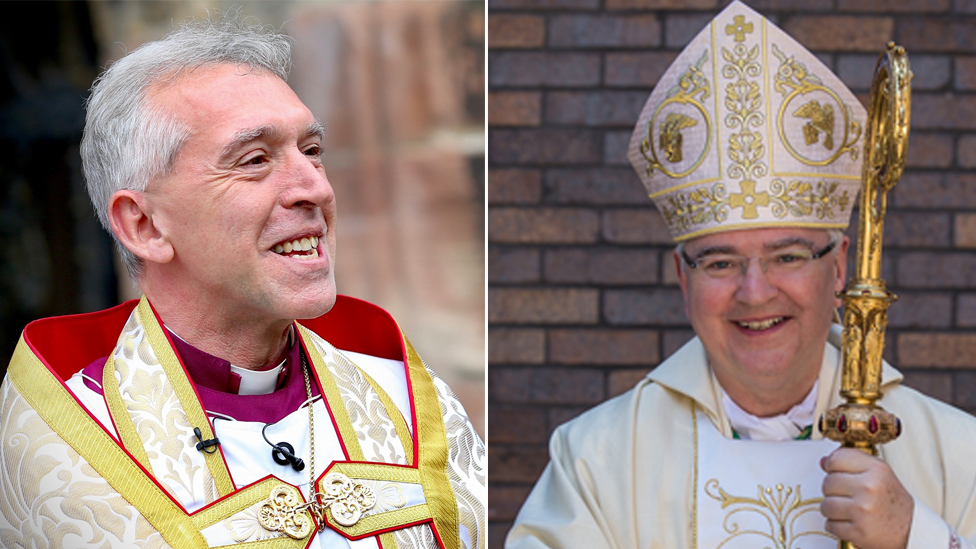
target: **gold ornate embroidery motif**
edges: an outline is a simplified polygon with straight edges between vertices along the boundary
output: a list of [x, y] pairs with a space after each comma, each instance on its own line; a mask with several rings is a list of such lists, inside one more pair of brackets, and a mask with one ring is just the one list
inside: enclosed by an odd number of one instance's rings
[[793, 113], [794, 117], [810, 119], [803, 127], [804, 140], [807, 145], [816, 144], [820, 139], [820, 134], [824, 133], [823, 147], [828, 150], [833, 149], [834, 114], [832, 105], [828, 104], [821, 106], [820, 102], [816, 100], [812, 100], [802, 106]]
[[373, 508], [377, 500], [374, 490], [358, 480], [353, 480], [343, 474], [334, 472], [326, 475], [320, 484], [323, 491], [315, 493], [316, 499], [307, 503], [300, 503], [300, 496], [296, 489], [287, 485], [276, 485], [258, 510], [258, 518], [261, 526], [270, 531], [279, 531], [295, 539], [304, 539], [312, 532], [312, 519], [306, 511], [311, 510], [323, 517], [326, 510], [330, 510], [334, 521], [343, 526], [354, 526], [365, 512]]
[[378, 481], [365, 481], [364, 479], [363, 484], [375, 494], [376, 501], [371, 513], [380, 513], [404, 507], [406, 504], [401, 487], [397, 484], [389, 482], [385, 483], [381, 483]]
[[729, 136], [728, 158], [732, 161], [727, 171], [729, 177], [735, 179], [758, 179], [766, 175], [768, 168], [761, 160], [765, 151], [761, 133], [749, 129], [761, 127], [765, 120], [762, 110], [762, 101], [759, 84], [756, 80], [762, 73], [761, 63], [757, 61], [760, 50], [758, 45], [749, 48], [744, 44], [738, 44], [730, 51], [724, 47], [721, 54], [726, 63], [722, 68], [723, 77], [735, 80], [726, 86], [725, 105], [729, 112], [725, 119], [725, 124], [728, 128], [739, 131]]
[[700, 225], [711, 221], [722, 222], [727, 219], [730, 202], [724, 184], [718, 183], [709, 188], [703, 187], [686, 193], [677, 192], [667, 197], [666, 202], [659, 206], [669, 227], [686, 231], [693, 225]]
[[329, 473], [321, 483], [324, 496], [322, 506], [329, 508], [335, 521], [342, 526], [351, 526], [357, 523], [364, 512], [372, 508], [376, 503], [376, 496], [371, 488], [358, 481], [354, 481], [340, 473]]
[[[794, 488], [776, 484], [775, 489], [758, 485], [758, 498], [731, 496], [721, 488], [717, 479], [711, 479], [704, 485], [704, 492], [710, 497], [720, 502], [723, 510], [729, 509], [722, 524], [729, 537], [718, 546], [720, 548], [738, 538], [753, 536], [768, 539], [776, 549], [791, 549], [797, 540], [810, 536], [818, 536], [834, 539], [831, 535], [810, 525], [799, 524], [799, 519], [804, 515], [810, 513], [819, 513], [819, 505], [823, 497], [802, 499], [799, 484]], [[742, 524], [750, 514], [760, 519], [746, 525]]]
[[313, 529], [311, 517], [305, 510], [312, 504], [301, 504], [298, 490], [288, 485], [276, 485], [271, 491], [268, 499], [263, 502], [258, 512], [258, 519], [262, 527], [270, 531], [282, 532], [294, 539], [303, 539], [309, 536]]
[[667, 115], [665, 122], [661, 125], [660, 142], [660, 148], [664, 150], [666, 159], [670, 162], [674, 163], [679, 162], [683, 159], [682, 152], [683, 137], [681, 133], [681, 130], [697, 125], [697, 121], [680, 113], [672, 112]]
[[733, 193], [730, 197], [729, 203], [732, 208], [743, 208], [742, 219], [754, 219], [758, 217], [758, 213], [757, 208], [761, 206], [768, 206], [770, 198], [768, 192], [756, 192], [756, 182], [751, 180], [740, 181], [740, 193]]
[[745, 22], [745, 17], [742, 15], [736, 15], [733, 20], [733, 23], [726, 25], [725, 30], [726, 35], [734, 35], [734, 40], [737, 42], [743, 42], [745, 39], [745, 35], [753, 33], [754, 25], [750, 22]]
[[812, 214], [821, 219], [829, 219], [835, 217], [834, 208], [845, 211], [850, 201], [847, 190], [837, 194], [839, 183], [820, 181], [815, 185], [809, 182], [799, 181], [788, 182], [777, 178], [770, 183], [770, 197], [772, 212], [777, 218], [784, 218], [787, 214], [797, 217], [804, 217]]
[[[843, 102], [834, 91], [824, 86], [820, 78], [808, 72], [806, 66], [792, 57], [787, 57], [774, 43], [771, 50], [780, 62], [775, 77], [774, 89], [784, 96], [777, 118], [777, 125], [781, 141], [789, 154], [802, 163], [813, 166], [823, 166], [831, 164], [844, 153], [849, 153], [851, 159], [856, 159], [858, 154], [856, 144], [860, 138], [862, 130], [861, 125], [854, 120], [851, 108]], [[790, 141], [790, 135], [785, 128], [787, 123], [783, 118], [792, 109], [793, 118], [809, 120], [802, 127], [805, 145], [813, 145], [819, 141], [821, 133], [824, 133], [823, 147], [829, 154], [824, 159], [812, 158], [799, 153]], [[843, 118], [843, 138], [835, 151], [834, 133], [836, 112], [831, 102], [837, 105]], [[795, 108], [789, 107], [793, 101], [812, 93], [821, 100], [809, 99], [800, 106]]]
[[[709, 150], [711, 134], [711, 123], [709, 115], [701, 102], [709, 97], [711, 93], [710, 83], [705, 77], [702, 68], [709, 55], [706, 50], [696, 63], [688, 68], [679, 79], [678, 84], [669, 90], [667, 98], [657, 109], [648, 124], [646, 138], [642, 140], [640, 149], [643, 156], [648, 162], [646, 169], [649, 177], [657, 169], [671, 178], [682, 178], [692, 173], [701, 165]], [[683, 137], [681, 130], [697, 125], [699, 120], [705, 124], [705, 142], [700, 153], [688, 168], [677, 167], [675, 172], [661, 164], [654, 146], [654, 129], [657, 125], [657, 120], [667, 108], [664, 122], [660, 123], [659, 146], [664, 151], [666, 160], [675, 164], [681, 163], [684, 157], [682, 149]]]

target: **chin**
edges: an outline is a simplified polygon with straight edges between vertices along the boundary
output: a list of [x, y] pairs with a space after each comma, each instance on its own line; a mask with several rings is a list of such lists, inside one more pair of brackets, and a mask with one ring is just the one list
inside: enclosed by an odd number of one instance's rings
[[330, 311], [336, 302], [336, 291], [333, 284], [326, 288], [307, 290], [291, 295], [289, 300], [283, 303], [283, 317], [291, 319], [310, 319], [319, 317]]

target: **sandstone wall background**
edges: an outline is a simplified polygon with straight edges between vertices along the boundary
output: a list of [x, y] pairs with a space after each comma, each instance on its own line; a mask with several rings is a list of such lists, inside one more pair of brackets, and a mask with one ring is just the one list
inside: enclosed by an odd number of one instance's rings
[[[611, 396], [624, 392], [692, 336], [674, 274], [669, 233], [624, 156], [633, 125], [654, 84], [681, 50], [728, 1], [722, 0], [488, 0], [488, 247], [490, 546], [499, 548], [526, 494], [548, 461], [547, 439], [555, 427]], [[889, 39], [907, 47], [915, 75], [908, 170], [890, 197], [885, 239], [884, 278], [901, 299], [891, 307], [886, 358], [905, 373], [907, 384], [971, 412], [976, 411], [976, 172], [976, 0], [746, 0], [814, 52], [866, 102], [873, 66]]]
[[176, 22], [236, 7], [256, 22], [280, 28], [295, 39], [290, 85], [327, 128], [324, 162], [339, 203], [337, 282], [340, 292], [374, 302], [393, 313], [425, 361], [457, 391], [477, 428], [484, 435], [484, 309], [485, 3], [439, 0], [429, 1], [375, 2], [284, 0], [247, 2], [158, 0], [109, 2], [6, 2], [0, 33], [0, 143], [6, 152], [0, 163], [0, 376], [24, 324], [34, 318], [101, 309], [135, 296], [133, 288], [121, 270], [113, 270], [111, 245], [95, 220], [84, 187], [77, 150], [84, 121], [83, 102], [101, 67], [146, 41], [162, 37]]

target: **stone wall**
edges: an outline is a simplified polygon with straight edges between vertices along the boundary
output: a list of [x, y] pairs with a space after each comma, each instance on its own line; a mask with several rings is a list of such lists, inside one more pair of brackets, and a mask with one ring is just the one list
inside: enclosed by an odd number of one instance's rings
[[[526, 495], [548, 460], [547, 439], [555, 427], [600, 402], [626, 390], [692, 335], [674, 273], [669, 233], [625, 158], [629, 137], [640, 110], [655, 83], [683, 47], [728, 1], [720, 0], [489, 0], [488, 120], [489, 124], [488, 239], [490, 546], [499, 547]], [[889, 39], [907, 47], [914, 72], [912, 129], [907, 172], [891, 195], [885, 238], [884, 278], [901, 299], [891, 307], [886, 357], [906, 374], [907, 384], [971, 412], [976, 411], [976, 168], [976, 2], [969, 0], [754, 0], [749, 3], [817, 54], [865, 101], [874, 64]]]
[[0, 28], [0, 141], [7, 152], [0, 165], [0, 377], [24, 323], [39, 317], [102, 309], [136, 294], [124, 273], [113, 271], [111, 244], [94, 218], [80, 172], [78, 146], [84, 121], [83, 102], [92, 81], [104, 66], [148, 40], [160, 38], [178, 21], [236, 7], [255, 22], [280, 28], [296, 40], [290, 84], [327, 127], [324, 162], [339, 203], [337, 282], [340, 292], [377, 303], [393, 313], [421, 355], [456, 390], [479, 431], [484, 433], [484, 305], [485, 7], [483, 2], [435, 1], [375, 2], [284, 0], [248, 2], [183, 0], [11, 3], [4, 6], [6, 17]]

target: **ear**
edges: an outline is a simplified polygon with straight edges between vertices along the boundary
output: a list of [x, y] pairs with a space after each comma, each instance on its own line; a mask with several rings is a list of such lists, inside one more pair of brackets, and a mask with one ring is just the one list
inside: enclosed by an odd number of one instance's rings
[[[846, 278], [847, 256], [850, 241], [849, 237], [845, 235], [840, 243], [838, 244], [835, 256], [835, 286], [834, 284], [835, 295], [843, 291], [846, 285]], [[835, 298], [835, 307], [839, 307], [843, 301], [839, 298]]]
[[153, 221], [152, 212], [144, 193], [126, 189], [115, 191], [110, 198], [108, 206], [108, 216], [111, 227], [117, 239], [131, 252], [145, 261], [153, 263], [167, 263], [174, 258], [174, 249], [166, 236]]
[[673, 263], [677, 274], [679, 284], [683, 293], [686, 316], [690, 319], [691, 317], [688, 310], [688, 305], [689, 301], [688, 296], [688, 274], [685, 268], [684, 262], [676, 247], [672, 252]]

